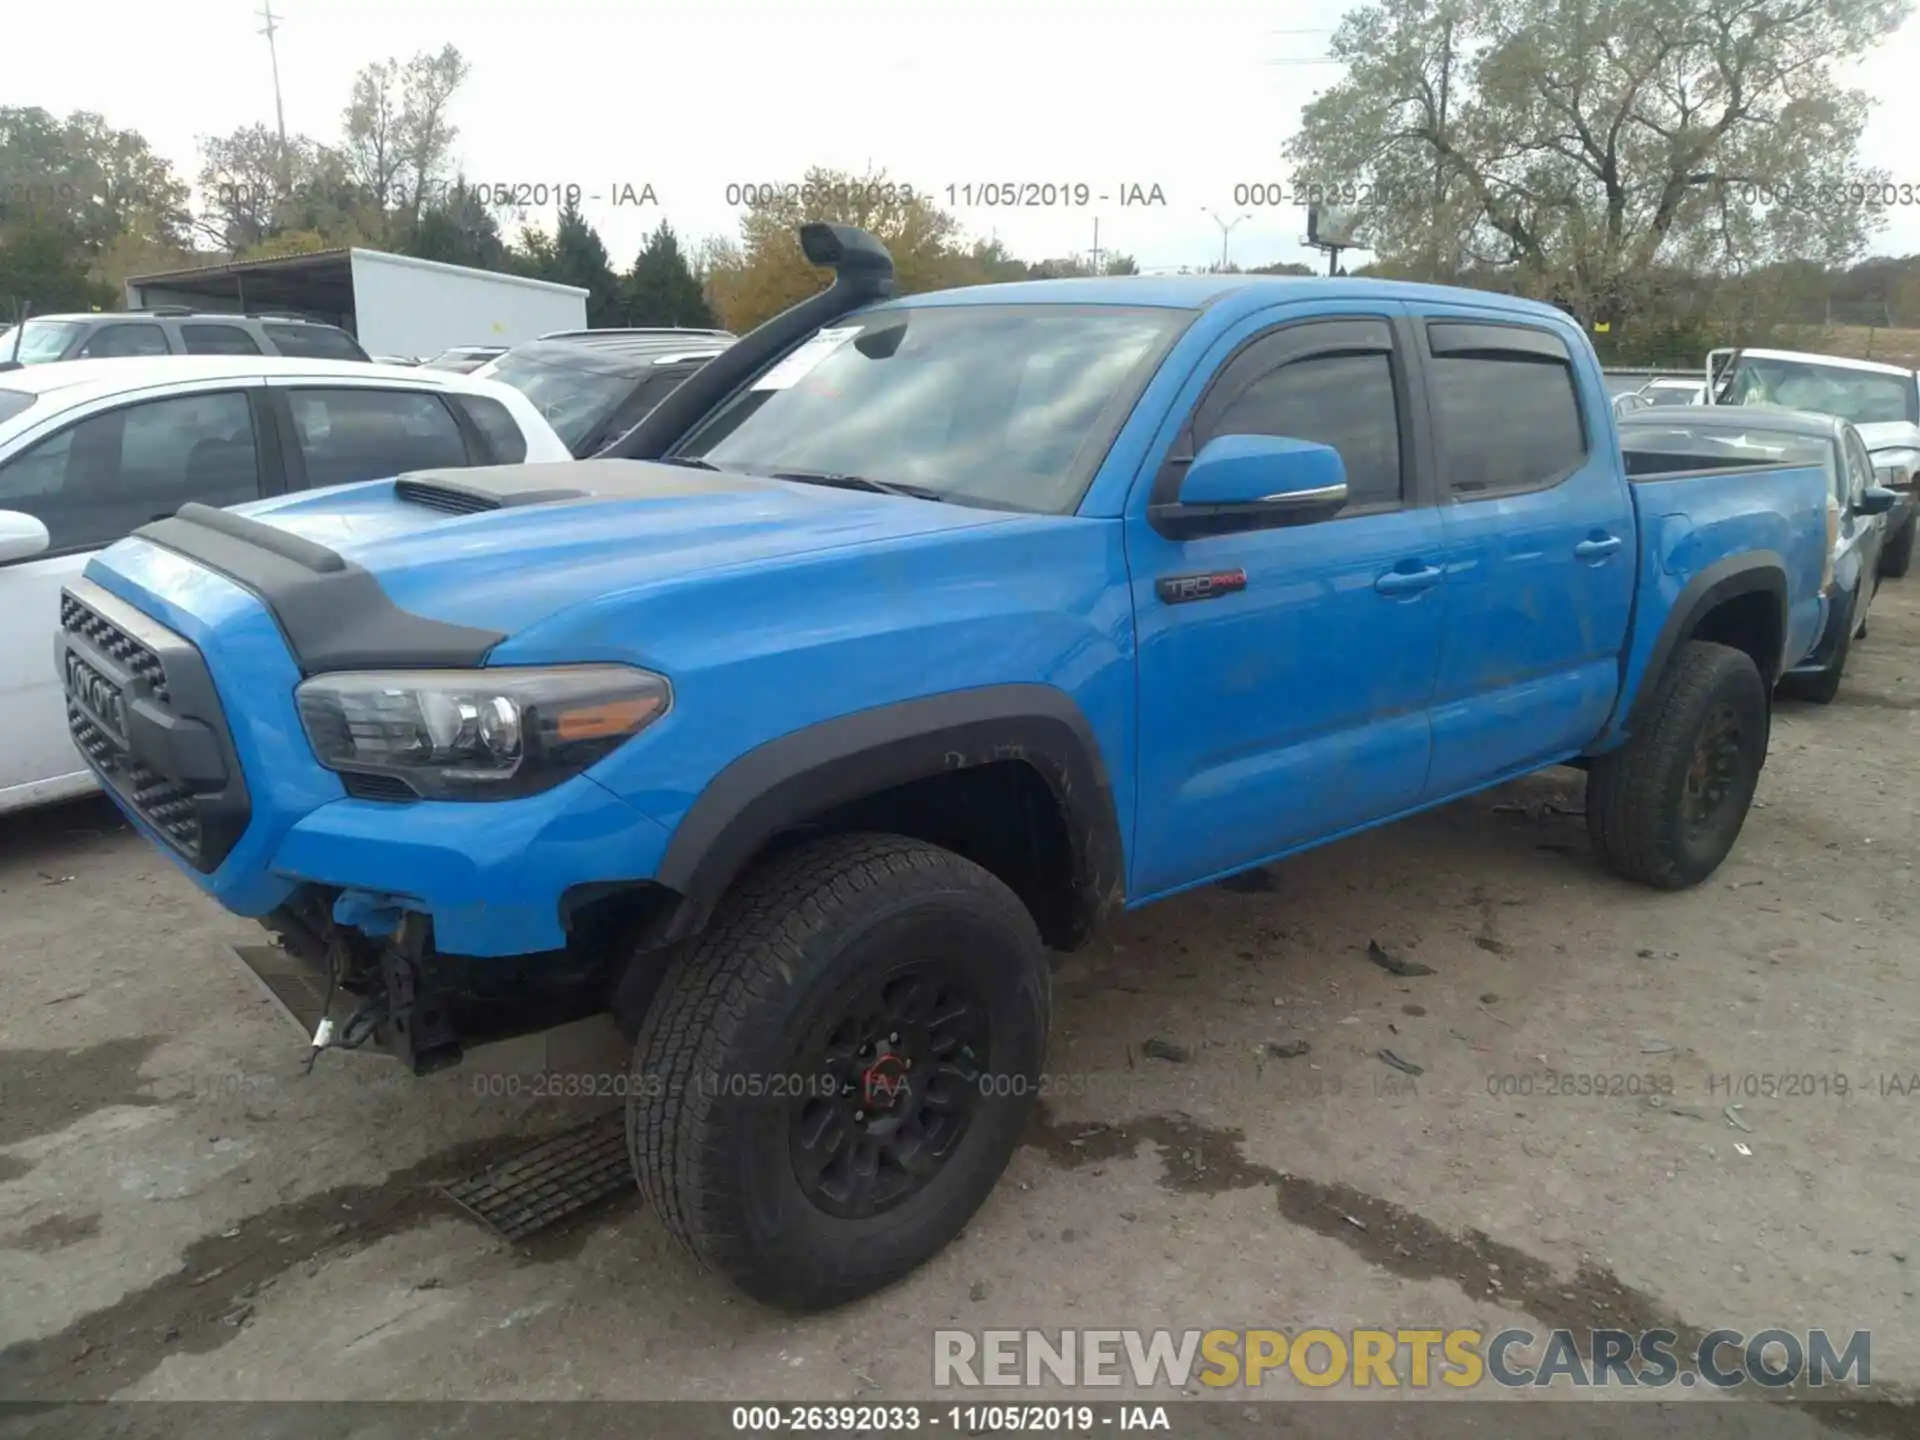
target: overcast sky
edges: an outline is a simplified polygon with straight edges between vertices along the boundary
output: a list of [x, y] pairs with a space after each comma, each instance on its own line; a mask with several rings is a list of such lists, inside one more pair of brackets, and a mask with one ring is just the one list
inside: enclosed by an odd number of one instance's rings
[[[1318, 58], [1347, 0], [1132, 0], [1094, 5], [1072, 0], [783, 4], [767, 0], [692, 0], [683, 4], [566, 0], [475, 5], [444, 0], [273, 0], [280, 22], [279, 65], [288, 129], [334, 143], [355, 70], [370, 61], [456, 43], [472, 66], [455, 106], [458, 155], [473, 180], [581, 185], [584, 209], [622, 268], [663, 213], [686, 239], [736, 230], [728, 183], [796, 180], [809, 162], [860, 172], [871, 165], [936, 196], [976, 235], [997, 234], [1024, 259], [1086, 251], [1097, 240], [1152, 269], [1218, 259], [1237, 183], [1285, 179], [1280, 152], [1305, 100], [1339, 73]], [[273, 85], [256, 0], [182, 0], [124, 17], [43, 0], [11, 0], [7, 103], [100, 111], [112, 125], [138, 130], [189, 179], [198, 169], [196, 138], [273, 118]], [[1862, 65], [1853, 80], [1879, 98], [1865, 158], [1920, 183], [1906, 160], [1920, 116], [1920, 20]], [[1230, 230], [1231, 258], [1245, 265], [1304, 258], [1302, 210], [1256, 208]], [[967, 208], [961, 187], [1006, 181], [1084, 184], [1107, 202], [1047, 209]], [[1896, 210], [1873, 248], [1898, 255], [1920, 250], [1920, 208]], [[620, 186], [653, 187], [659, 208], [610, 204]], [[1164, 195], [1165, 204], [1121, 205], [1132, 186]]]

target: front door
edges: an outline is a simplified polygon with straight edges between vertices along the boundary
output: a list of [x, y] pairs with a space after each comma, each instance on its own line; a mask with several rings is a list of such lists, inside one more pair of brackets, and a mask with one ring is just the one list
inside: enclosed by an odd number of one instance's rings
[[1126, 524], [1138, 640], [1139, 806], [1129, 893], [1142, 901], [1408, 809], [1421, 793], [1429, 758], [1428, 706], [1438, 665], [1446, 600], [1441, 567], [1441, 524], [1414, 456], [1415, 387], [1392, 306], [1347, 318], [1264, 319], [1227, 336], [1203, 371], [1211, 374], [1150, 488], [1156, 502], [1175, 499], [1185, 462], [1216, 435], [1279, 435], [1331, 445], [1343, 456], [1349, 504], [1330, 519], [1185, 539], [1162, 535], [1147, 516], [1148, 486], [1136, 486]]
[[63, 689], [53, 661], [61, 587], [82, 572], [90, 555], [148, 521], [172, 514], [188, 500], [223, 506], [261, 497], [262, 485], [252, 406], [247, 389], [171, 395], [100, 409], [28, 442], [0, 463], [0, 508], [33, 514], [49, 529], [50, 545], [44, 554], [0, 566], [0, 714], [6, 717], [6, 744], [0, 748], [0, 810], [83, 789], [86, 772], [68, 734]]

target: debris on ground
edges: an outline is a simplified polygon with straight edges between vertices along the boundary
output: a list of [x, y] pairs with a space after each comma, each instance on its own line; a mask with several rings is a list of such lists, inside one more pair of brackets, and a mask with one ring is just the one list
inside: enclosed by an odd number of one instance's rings
[[1638, 958], [1649, 959], [1679, 959], [1678, 951], [1669, 950], [1657, 950], [1642, 947], [1636, 953]]
[[1191, 1049], [1187, 1046], [1162, 1036], [1156, 1036], [1147, 1040], [1142, 1047], [1142, 1056], [1159, 1059], [1173, 1063], [1187, 1063], [1191, 1058]]
[[1283, 1042], [1268, 1041], [1264, 1047], [1266, 1055], [1278, 1059], [1288, 1059], [1300, 1057], [1310, 1052], [1311, 1048], [1310, 1043], [1301, 1038]]
[[1432, 975], [1437, 973], [1434, 968], [1421, 962], [1406, 959], [1392, 954], [1386, 950], [1375, 940], [1369, 940], [1367, 954], [1376, 965], [1394, 975], [1407, 978]]
[[969, 1291], [969, 1298], [971, 1302], [978, 1303], [986, 1299], [988, 1292], [988, 1288], [985, 1282], [977, 1280], [971, 1283]]
[[1752, 1133], [1753, 1127], [1738, 1113], [1742, 1107], [1735, 1105], [1728, 1105], [1723, 1112], [1728, 1121], [1743, 1132]]
[[1349, 1224], [1362, 1231], [1367, 1231], [1368, 1227], [1365, 1222], [1350, 1214], [1343, 1213], [1342, 1218]]
[[1735, 1151], [1740, 1155], [1744, 1157], [1750, 1157], [1753, 1153], [1750, 1147], [1743, 1142], [1735, 1142], [1734, 1147]]
[[1377, 1052], [1378, 1058], [1392, 1067], [1411, 1075], [1417, 1076], [1424, 1073], [1424, 1067], [1402, 1058], [1390, 1049], [1384, 1048]]
[[1643, 1042], [1640, 1053], [1648, 1055], [1670, 1053], [1676, 1048], [1669, 1042], [1662, 1039], [1650, 1038]]
[[1418, 1004], [1409, 1003], [1401, 1007], [1403, 1014], [1416, 1017], [1423, 1016], [1427, 1013], [1425, 1007]]
[[1500, 997], [1495, 992], [1485, 992], [1478, 999], [1482, 1005], [1493, 1005], [1498, 1003]]

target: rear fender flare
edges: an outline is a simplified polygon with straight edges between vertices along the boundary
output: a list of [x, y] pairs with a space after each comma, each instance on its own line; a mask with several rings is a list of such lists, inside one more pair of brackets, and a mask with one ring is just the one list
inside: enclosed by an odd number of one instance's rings
[[1783, 558], [1771, 551], [1759, 551], [1725, 558], [1704, 568], [1687, 583], [1673, 604], [1657, 638], [1624, 721], [1623, 732], [1629, 736], [1650, 719], [1661, 683], [1679, 646], [1692, 635], [1704, 617], [1726, 601], [1760, 592], [1772, 598], [1778, 612], [1781, 651], [1773, 654], [1762, 668], [1762, 678], [1770, 688], [1783, 672], [1784, 647], [1790, 630], [1786, 570]]

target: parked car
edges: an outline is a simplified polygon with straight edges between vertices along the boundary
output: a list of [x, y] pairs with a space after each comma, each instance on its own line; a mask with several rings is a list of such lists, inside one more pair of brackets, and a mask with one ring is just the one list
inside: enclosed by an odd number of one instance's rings
[[189, 501], [219, 506], [415, 468], [566, 459], [566, 449], [524, 398], [511, 389], [461, 377], [335, 361], [210, 357], [71, 362], [0, 373], [0, 617], [0, 713], [5, 715], [7, 744], [0, 746], [0, 812], [65, 798], [94, 788], [68, 734], [66, 706], [46, 661], [64, 584], [77, 578], [97, 550]]
[[153, 357], [171, 355], [279, 356], [293, 358], [366, 362], [370, 358], [350, 334], [336, 326], [293, 317], [259, 317], [219, 312], [199, 313], [183, 308], [164, 308], [147, 311], [53, 315], [29, 318], [20, 326], [0, 328], [0, 371], [16, 360], [23, 366], [87, 359]]
[[538, 407], [577, 458], [590, 456], [633, 426], [674, 389], [733, 341], [720, 332], [652, 330], [567, 332], [514, 347], [473, 373], [518, 388]]
[[1880, 562], [1880, 574], [1897, 578], [1909, 574], [1914, 550], [1920, 474], [1920, 378], [1913, 370], [1890, 364], [1799, 352], [1764, 349], [1722, 349], [1710, 353], [1706, 368], [1710, 382], [1708, 403], [1720, 405], [1768, 404], [1835, 415], [1855, 425], [1866, 444], [1881, 484], [1896, 492], [1896, 504], [1888, 519], [1888, 537]]
[[1661, 408], [1704, 404], [1706, 385], [1702, 380], [1679, 377], [1658, 377], [1649, 381], [1636, 393], [1643, 397], [1649, 406]]
[[1682, 469], [1691, 461], [1721, 464], [1763, 462], [1820, 466], [1828, 479], [1827, 516], [1828, 561], [1821, 583], [1827, 602], [1827, 621], [1813, 649], [1780, 679], [1781, 693], [1825, 705], [1837, 695], [1852, 641], [1864, 634], [1869, 608], [1879, 585], [1878, 564], [1887, 533], [1886, 518], [1897, 498], [1894, 492], [1877, 484], [1864, 441], [1855, 426], [1835, 416], [1758, 406], [1696, 407], [1680, 415], [1671, 406], [1623, 417], [1619, 432], [1629, 471]]
[[938, 1252], [985, 1199], [1019, 1140], [1041, 1085], [1049, 1014], [1048, 947], [1075, 949], [1108, 917], [1553, 764], [1587, 766], [1589, 831], [1610, 870], [1658, 889], [1698, 884], [1734, 846], [1767, 753], [1770, 688], [1821, 632], [1827, 478], [1820, 466], [1732, 460], [1627, 475], [1597, 360], [1579, 325], [1551, 306], [1476, 291], [1365, 280], [1227, 275], [1038, 281], [895, 298], [888, 252], [861, 230], [809, 225], [802, 249], [837, 281], [718, 354], [598, 458], [569, 466], [428, 473], [216, 512], [190, 507], [116, 545], [67, 586], [60, 658], [77, 738], [125, 811], [209, 896], [268, 925], [360, 1002], [342, 1029], [432, 1071], [480, 1041], [610, 1009], [636, 1040], [626, 1130], [638, 1183], [689, 1250], [763, 1301], [809, 1309], [873, 1292]]
[[450, 371], [454, 373], [471, 373], [504, 354], [507, 346], [465, 346], [446, 350], [421, 362], [425, 368]]

